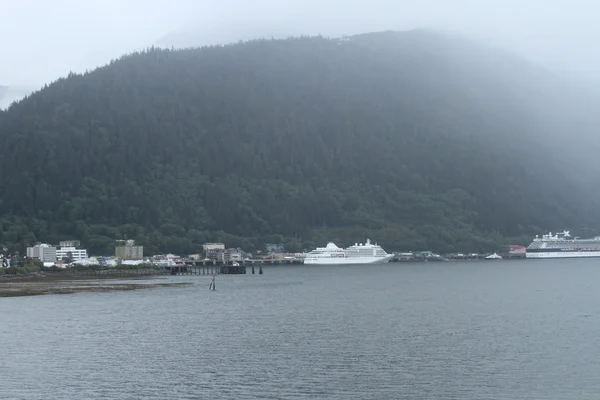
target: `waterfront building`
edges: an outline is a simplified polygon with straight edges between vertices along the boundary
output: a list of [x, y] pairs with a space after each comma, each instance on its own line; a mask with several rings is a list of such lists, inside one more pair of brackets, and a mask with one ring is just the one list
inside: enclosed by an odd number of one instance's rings
[[214, 260], [223, 262], [225, 257], [225, 247], [224, 243], [205, 243], [203, 246], [204, 253], [206, 258]]
[[223, 254], [224, 255], [223, 260], [225, 262], [239, 262], [244, 260], [245, 254], [240, 248], [229, 248], [231, 249], [226, 249]]
[[57, 249], [55, 246], [51, 246], [47, 244], [38, 244], [31, 247], [27, 247], [26, 253], [28, 258], [36, 259], [44, 263], [48, 262], [48, 263], [52, 262], [53, 263], [57, 261]]
[[115, 247], [115, 258], [123, 260], [143, 260], [143, 246], [135, 245], [135, 240], [127, 240], [125, 241], [118, 241], [118, 246]]
[[77, 261], [84, 260], [88, 258], [87, 250], [80, 248], [80, 241], [70, 240], [68, 241], [63, 241], [59, 242], [59, 246], [56, 250], [56, 256], [54, 261], [59, 260], [66, 258], [70, 259], [72, 261]]

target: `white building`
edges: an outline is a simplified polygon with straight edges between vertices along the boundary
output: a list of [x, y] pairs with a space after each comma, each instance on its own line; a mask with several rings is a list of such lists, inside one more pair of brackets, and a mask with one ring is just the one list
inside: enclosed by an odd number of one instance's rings
[[27, 247], [27, 257], [37, 259], [45, 263], [52, 263], [56, 262], [57, 258], [57, 248], [53, 246], [46, 244], [38, 244], [32, 247]]
[[76, 247], [76, 248], [80, 247], [80, 241], [74, 240], [70, 240], [68, 241], [60, 241], [59, 243], [59, 247]]
[[206, 258], [222, 262], [224, 262], [225, 243], [206, 243], [202, 245]]
[[56, 259], [61, 260], [64, 258], [68, 258], [72, 261], [77, 261], [84, 260], [88, 258], [87, 250], [78, 248], [81, 242], [78, 241], [60, 241], [60, 247], [56, 249]]
[[213, 250], [225, 250], [225, 244], [223, 243], [204, 243], [203, 245], [203, 249], [205, 253], [210, 251]]
[[245, 256], [244, 252], [239, 248], [232, 248], [225, 250], [223, 254], [224, 256], [223, 262], [232, 262], [243, 261], [243, 260]]

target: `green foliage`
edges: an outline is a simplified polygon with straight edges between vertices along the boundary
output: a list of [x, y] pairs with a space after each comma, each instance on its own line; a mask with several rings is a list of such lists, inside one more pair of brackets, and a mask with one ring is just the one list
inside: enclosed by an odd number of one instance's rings
[[[531, 68], [501, 52], [495, 52], [458, 40], [421, 32], [389, 33], [355, 36], [345, 43], [318, 37], [268, 41], [259, 40], [236, 45], [184, 50], [151, 49], [124, 57], [90, 73], [68, 75], [0, 113], [0, 243], [17, 250], [36, 241], [55, 242], [76, 237], [94, 254], [114, 254], [114, 239], [134, 239], [145, 246], [145, 254], [160, 252], [197, 253], [205, 241], [220, 241], [250, 251], [261, 250], [274, 236], [290, 250], [311, 248], [332, 239], [345, 246], [369, 237], [391, 250], [482, 251], [503, 245], [507, 237], [529, 237], [546, 229], [599, 227], [593, 181], [576, 181], [557, 162], [559, 145], [540, 145], [540, 135], [555, 123], [535, 118], [547, 82], [532, 82]], [[574, 171], [583, 160], [570, 160]]]
[[4, 274], [9, 275], [22, 275], [40, 272], [41, 268], [37, 265], [30, 264], [32, 265], [28, 265], [21, 267], [14, 267], [14, 266], [7, 268], [0, 268], [0, 275]]

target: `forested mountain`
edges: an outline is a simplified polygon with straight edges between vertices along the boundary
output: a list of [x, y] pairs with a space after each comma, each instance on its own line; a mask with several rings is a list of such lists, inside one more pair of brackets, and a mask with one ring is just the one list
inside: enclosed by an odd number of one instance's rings
[[232, 45], [183, 50], [152, 49], [126, 56], [92, 72], [62, 78], [0, 113], [0, 243], [20, 246], [37, 241], [57, 242], [60, 238], [78, 238], [93, 252], [111, 253], [114, 238], [132, 238], [147, 246], [148, 251], [197, 252], [202, 242], [218, 240], [254, 251], [267, 242], [284, 242], [291, 251], [334, 240], [343, 246], [369, 237], [391, 250], [477, 251], [495, 248], [506, 239], [553, 229], [599, 229], [597, 142], [594, 135], [598, 125], [593, 100], [546, 72], [503, 50], [486, 47], [468, 40], [427, 31], [369, 33], [340, 40], [317, 37], [254, 41]]

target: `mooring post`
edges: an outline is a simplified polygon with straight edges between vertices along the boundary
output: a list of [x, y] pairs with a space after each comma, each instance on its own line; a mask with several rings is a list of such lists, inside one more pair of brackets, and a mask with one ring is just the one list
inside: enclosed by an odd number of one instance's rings
[[255, 269], [253, 264], [252, 267], [252, 274], [255, 274]]
[[259, 268], [259, 274], [263, 274], [263, 270], [261, 265]]

